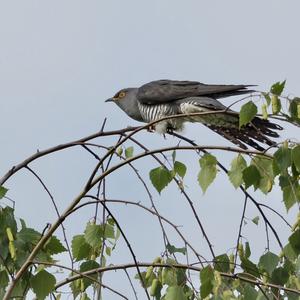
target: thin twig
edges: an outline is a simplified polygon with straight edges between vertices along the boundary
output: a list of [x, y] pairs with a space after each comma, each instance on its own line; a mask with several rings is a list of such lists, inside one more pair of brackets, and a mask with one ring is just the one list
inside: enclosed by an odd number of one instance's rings
[[[25, 169], [26, 169], [33, 174], [40, 183], [50, 198], [53, 205], [58, 218], [60, 218], [60, 214], [57, 206], [53, 196], [50, 191], [45, 184], [39, 175], [32, 169], [27, 165], [26, 164]], [[69, 243], [67, 239], [66, 230], [62, 221], [61, 226], [62, 230], [64, 239], [67, 249], [70, 258], [72, 269], [74, 264], [72, 253], [70, 248]]]
[[[193, 252], [198, 259], [199, 259], [199, 263], [203, 266], [203, 264], [201, 260], [202, 259], [206, 262], [208, 261], [207, 260], [197, 252], [195, 248], [187, 240], [175, 224], [160, 214], [159, 213], [161, 220], [162, 220], [174, 228], [174, 229], [185, 243], [186, 243]], [[125, 200], [110, 199], [106, 199], [107, 203], [111, 202], [112, 203], [121, 203], [127, 205], [133, 205], [141, 208], [145, 210], [154, 215], [155, 215], [159, 214], [145, 206], [138, 202], [134, 202]], [[70, 211], [68, 215], [72, 214], [73, 213], [83, 207], [89, 205], [101, 202], [102, 200], [92, 195], [87, 195], [83, 198], [88, 198], [95, 199], [95, 201], [92, 201], [86, 202], [77, 206], [71, 211]]]
[[[252, 201], [260, 213], [263, 218], [264, 222], [266, 222], [270, 228], [274, 235], [281, 249], [283, 249], [283, 246], [281, 242], [277, 232], [264, 213], [260, 206], [259, 202], [257, 202], [251, 194], [249, 194], [243, 186], [238, 187], [241, 189], [245, 196], [246, 196]], [[174, 133], [169, 133], [181, 139], [186, 141], [192, 145], [194, 145], [196, 149], [196, 145], [198, 145], [193, 141], [185, 137], [173, 132]], [[227, 168], [223, 166], [220, 162], [217, 162], [217, 164], [227, 175], [228, 173], [228, 172]], [[203, 153], [207, 153], [206, 149], [210, 149], [208, 148], [200, 149], [200, 148], [196, 150], [199, 150], [203, 152]]]
[[238, 251], [240, 240], [240, 238], [243, 236], [241, 235], [243, 223], [245, 216], [246, 209], [247, 205], [248, 198], [246, 195], [245, 198], [243, 207], [242, 216], [240, 222], [239, 228], [237, 241], [236, 246], [236, 250], [235, 254], [234, 263], [233, 274], [235, 269], [235, 268], [237, 261]]
[[129, 241], [126, 236], [122, 228], [119, 224], [119, 223], [110, 210], [104, 201], [100, 201], [100, 204], [103, 206], [110, 216], [114, 221], [120, 232], [123, 238], [126, 243], [129, 250], [131, 254], [133, 259], [136, 266], [136, 269], [139, 275], [139, 277], [142, 283], [142, 285], [144, 288], [148, 300], [150, 300], [150, 297], [147, 290], [144, 280], [140, 271], [137, 259]]
[[137, 293], [134, 287], [131, 279], [128, 273], [127, 269], [124, 269], [124, 271], [127, 277], [131, 287], [135, 296], [135, 299], [138, 300]]

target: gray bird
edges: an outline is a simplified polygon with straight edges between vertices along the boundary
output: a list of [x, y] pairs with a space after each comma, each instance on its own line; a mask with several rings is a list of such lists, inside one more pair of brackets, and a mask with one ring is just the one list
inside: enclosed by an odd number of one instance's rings
[[[138, 121], [145, 122], [152, 122], [161, 118], [181, 114], [188, 114], [224, 110], [227, 108], [216, 99], [254, 92], [248, 89], [249, 85], [209, 85], [194, 81], [157, 80], [145, 84], [138, 88], [125, 88], [116, 93], [113, 97], [106, 100], [106, 102], [114, 102], [130, 117]], [[155, 130], [161, 133], [174, 130], [175, 131], [181, 131], [185, 122], [197, 122], [201, 123], [243, 149], [247, 149], [246, 144], [260, 151], [265, 150], [256, 141], [272, 146], [277, 144], [266, 136], [279, 137], [278, 133], [273, 130], [282, 130], [282, 127], [263, 119], [256, 117], [248, 124], [239, 129], [239, 113], [229, 109], [226, 112], [194, 116], [188, 115], [171, 119], [164, 120], [155, 124]]]

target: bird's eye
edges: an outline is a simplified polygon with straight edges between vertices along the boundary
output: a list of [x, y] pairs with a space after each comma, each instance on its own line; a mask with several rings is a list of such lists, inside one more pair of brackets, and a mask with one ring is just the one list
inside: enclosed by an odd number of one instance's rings
[[122, 92], [119, 93], [117, 98], [121, 99], [121, 98], [125, 97], [126, 93], [122, 91]]

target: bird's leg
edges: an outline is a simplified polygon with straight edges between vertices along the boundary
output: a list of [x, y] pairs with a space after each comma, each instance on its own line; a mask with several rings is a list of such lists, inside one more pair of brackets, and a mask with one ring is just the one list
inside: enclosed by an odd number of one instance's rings
[[174, 132], [174, 128], [170, 126], [169, 125], [166, 129], [166, 133], [171, 134]]
[[150, 125], [147, 129], [147, 131], [152, 133], [155, 132], [155, 125], [153, 124], [154, 125]]
[[172, 135], [174, 131], [174, 128], [170, 126], [167, 126], [165, 132], [164, 134], [163, 132], [164, 139], [166, 139], [166, 134], [168, 134]]

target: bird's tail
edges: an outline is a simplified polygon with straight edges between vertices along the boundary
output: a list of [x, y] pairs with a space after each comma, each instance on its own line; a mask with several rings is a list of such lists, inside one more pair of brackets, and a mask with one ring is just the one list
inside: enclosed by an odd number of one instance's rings
[[283, 128], [277, 124], [270, 122], [266, 120], [255, 117], [250, 124], [248, 124], [240, 129], [236, 127], [226, 127], [214, 125], [204, 124], [209, 128], [230, 141], [238, 146], [243, 149], [248, 149], [247, 145], [248, 145], [260, 151], [266, 150], [256, 142], [259, 142], [265, 144], [269, 146], [275, 146], [277, 143], [267, 137], [272, 137], [276, 138], [280, 136], [278, 134], [275, 130], [282, 130]]

